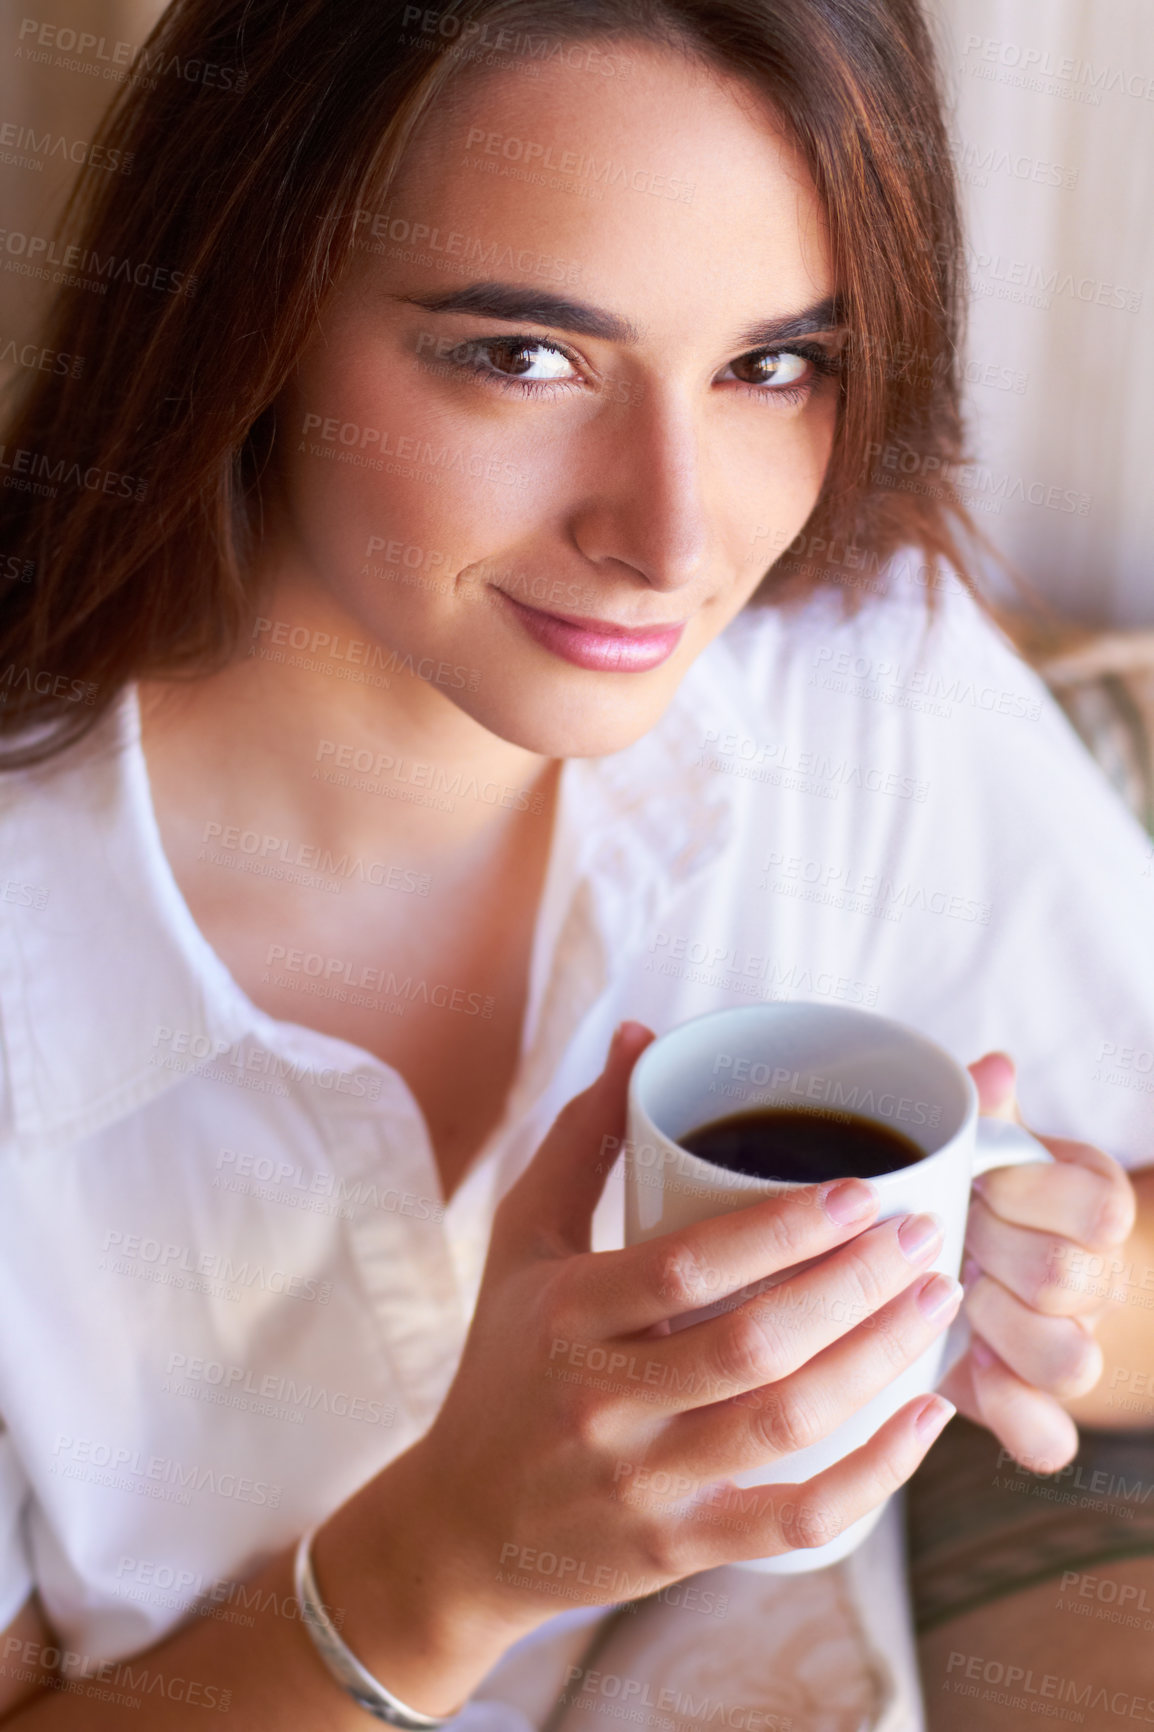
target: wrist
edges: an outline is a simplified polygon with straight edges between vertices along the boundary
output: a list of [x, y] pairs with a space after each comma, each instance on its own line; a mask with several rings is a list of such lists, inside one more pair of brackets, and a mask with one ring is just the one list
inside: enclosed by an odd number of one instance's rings
[[518, 1623], [508, 1608], [495, 1605], [482, 1569], [470, 1563], [464, 1537], [445, 1520], [444, 1500], [429, 1494], [417, 1445], [386, 1469], [317, 1528], [311, 1550], [316, 1586], [341, 1639], [358, 1659], [389, 1690], [416, 1711], [444, 1716], [460, 1709], [474, 1688], [530, 1623]]

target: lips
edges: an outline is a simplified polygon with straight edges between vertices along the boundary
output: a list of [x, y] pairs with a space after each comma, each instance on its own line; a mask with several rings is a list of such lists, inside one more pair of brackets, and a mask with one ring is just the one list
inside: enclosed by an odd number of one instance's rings
[[594, 618], [546, 613], [516, 601], [504, 591], [498, 591], [520, 625], [537, 644], [572, 664], [597, 671], [634, 672], [646, 671], [661, 664], [674, 652], [687, 622], [648, 626], [625, 626]]

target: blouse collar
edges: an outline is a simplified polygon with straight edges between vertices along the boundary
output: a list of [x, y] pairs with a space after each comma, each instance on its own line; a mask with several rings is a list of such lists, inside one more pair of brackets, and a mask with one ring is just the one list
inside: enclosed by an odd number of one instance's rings
[[[152, 805], [135, 687], [129, 687], [86, 742], [53, 762], [10, 776], [6, 858], [21, 862], [21, 881], [32, 893], [7, 910], [12, 941], [0, 951], [0, 990], [13, 1124], [21, 1148], [63, 1145], [102, 1129], [161, 1093], [183, 1074], [160, 1061], [175, 1039], [192, 1064], [222, 1053], [249, 1035], [275, 1045], [278, 1024], [249, 1000], [192, 919], [165, 857]], [[607, 973], [635, 944], [666, 900], [703, 875], [732, 841], [737, 784], [709, 769], [704, 744], [710, 729], [732, 729], [742, 718], [734, 698], [739, 676], [725, 633], [694, 662], [660, 721], [633, 745], [604, 757], [566, 760], [560, 778], [550, 872], [562, 874], [567, 905], [582, 887]]]

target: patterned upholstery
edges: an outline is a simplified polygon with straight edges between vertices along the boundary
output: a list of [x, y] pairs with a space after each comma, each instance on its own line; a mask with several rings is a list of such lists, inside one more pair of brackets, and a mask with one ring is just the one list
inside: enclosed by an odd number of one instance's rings
[[1066, 623], [1039, 623], [1032, 616], [996, 609], [996, 617], [1024, 658], [1043, 678], [1101, 768], [1148, 831], [1154, 836], [1154, 630], [1096, 631]]

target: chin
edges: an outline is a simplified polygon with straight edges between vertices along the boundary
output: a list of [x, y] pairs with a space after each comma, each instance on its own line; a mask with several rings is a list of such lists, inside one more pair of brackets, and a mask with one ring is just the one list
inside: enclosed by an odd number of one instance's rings
[[[602, 757], [628, 748], [658, 724], [674, 694], [676, 683], [665, 679], [658, 690], [617, 696], [594, 690], [587, 694], [555, 692], [517, 702], [470, 706], [470, 713], [479, 724], [509, 743], [546, 758], [556, 759]], [[635, 676], [612, 676], [617, 679]]]

